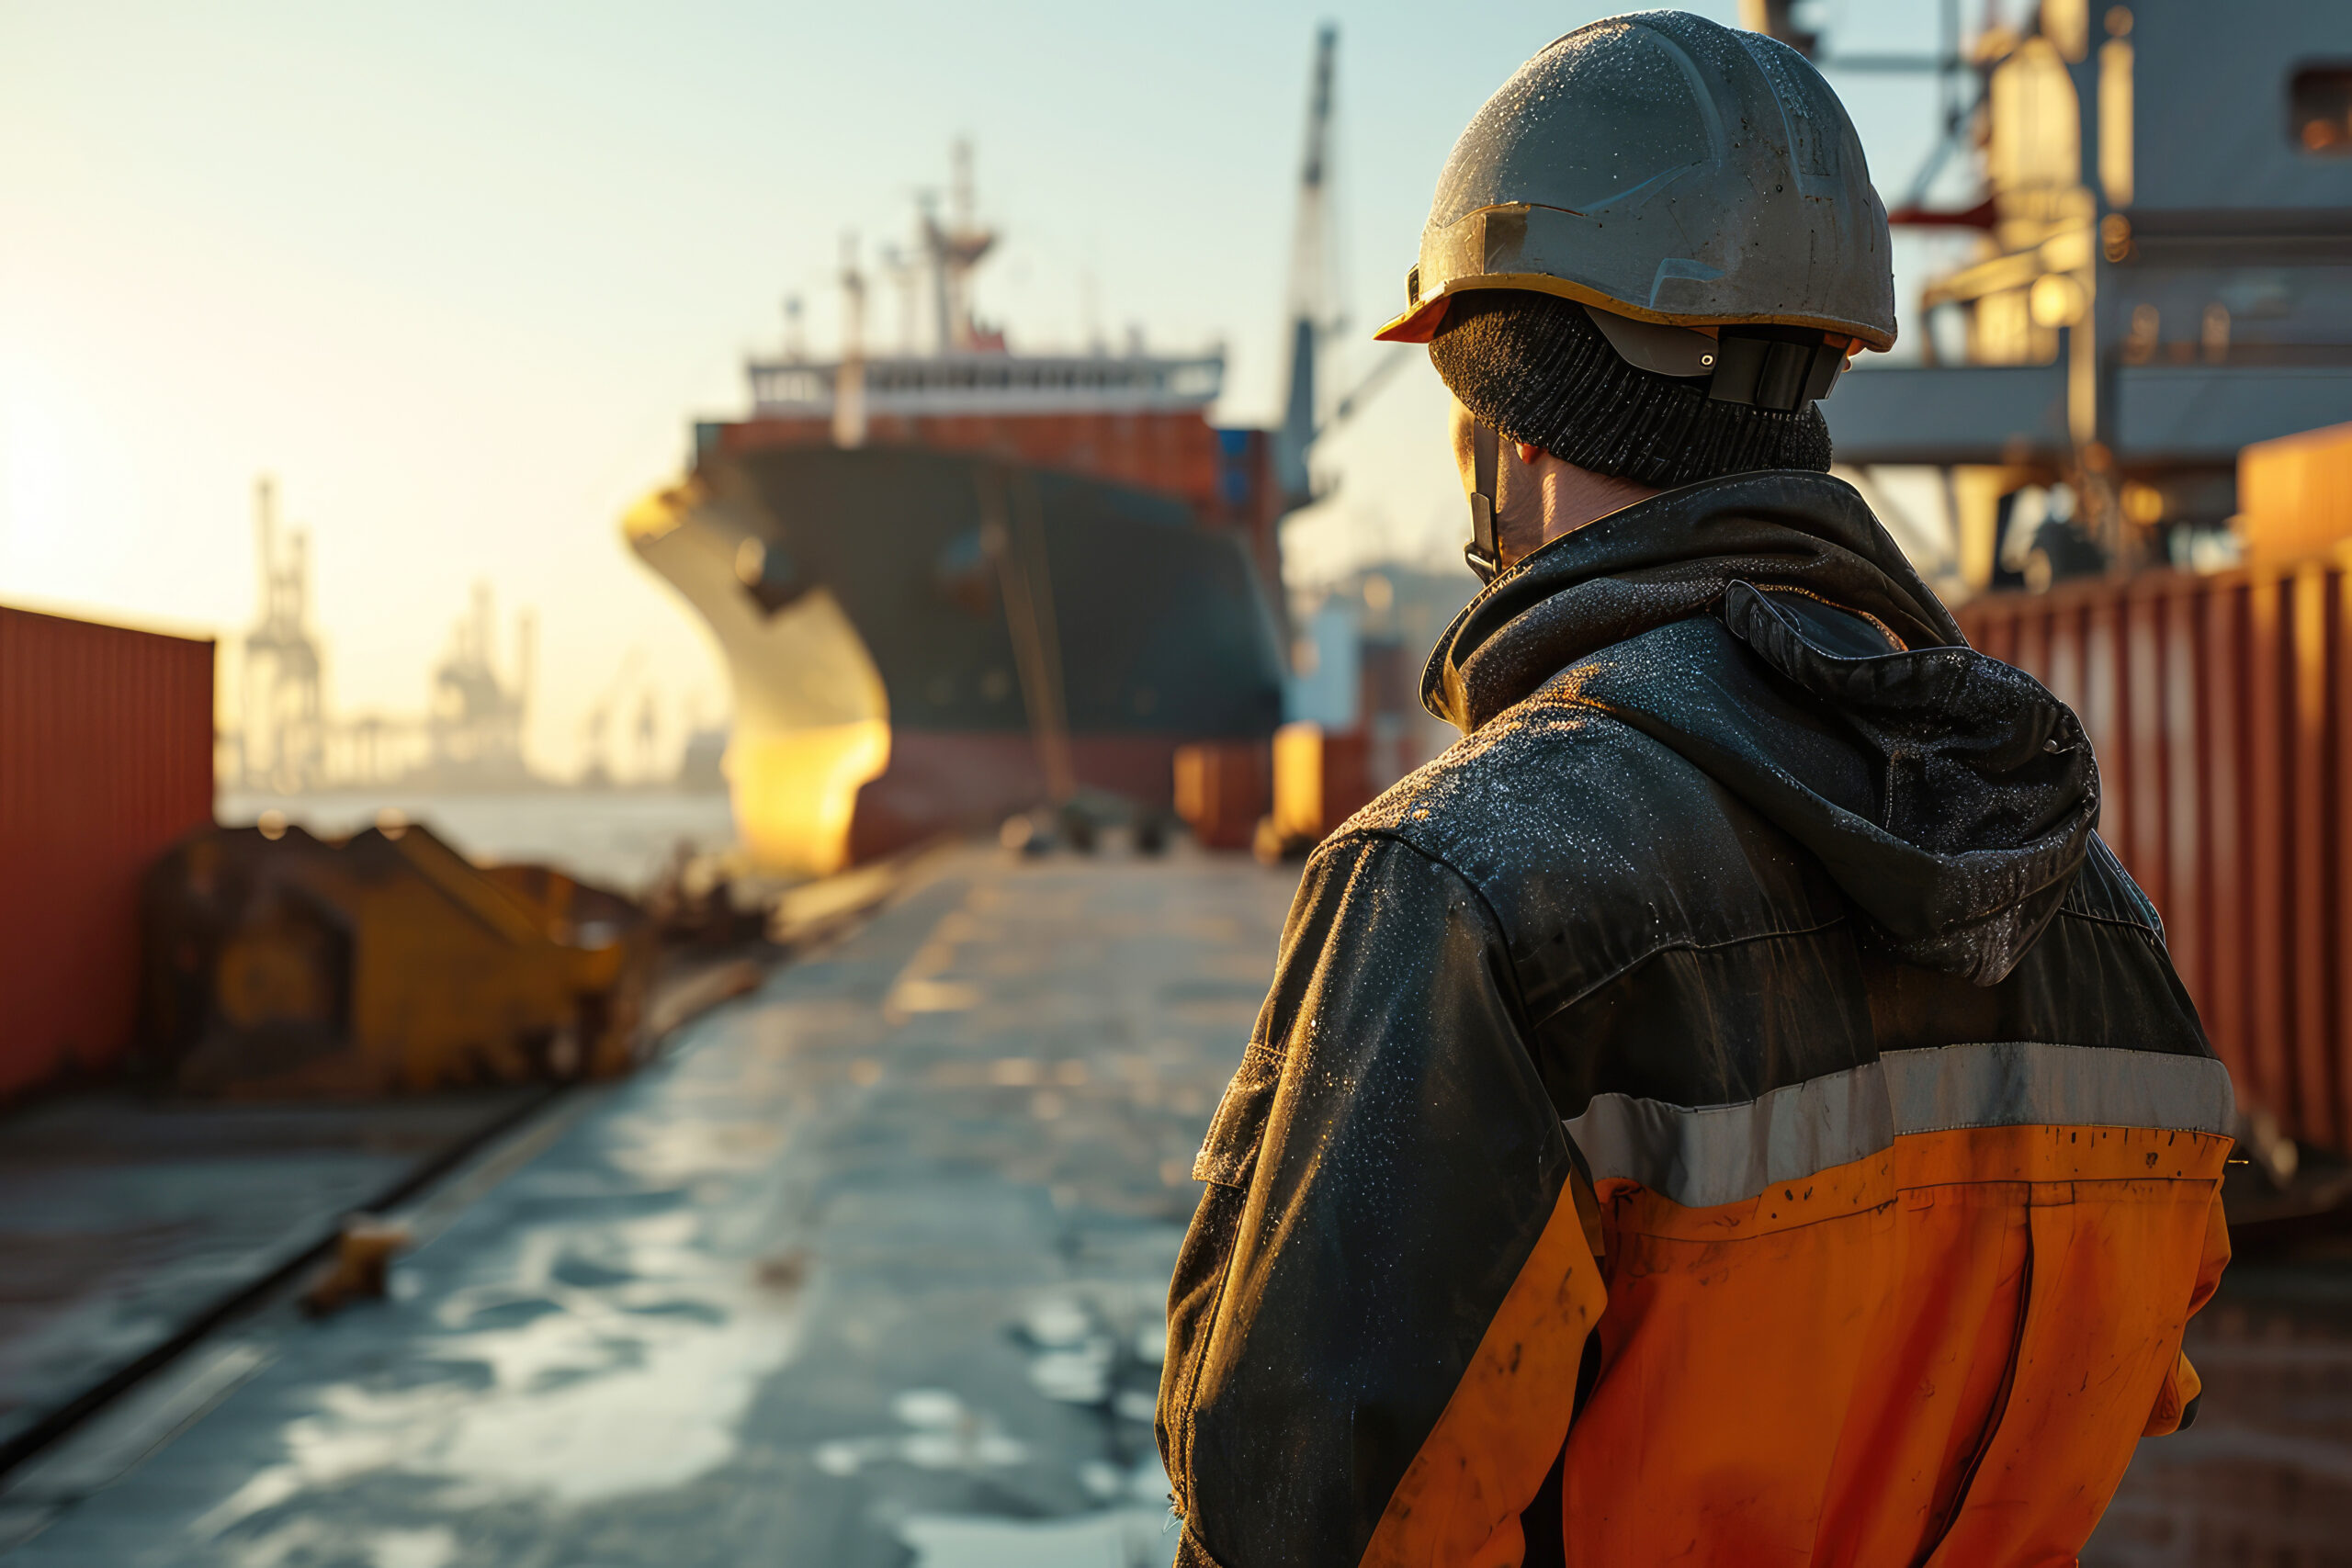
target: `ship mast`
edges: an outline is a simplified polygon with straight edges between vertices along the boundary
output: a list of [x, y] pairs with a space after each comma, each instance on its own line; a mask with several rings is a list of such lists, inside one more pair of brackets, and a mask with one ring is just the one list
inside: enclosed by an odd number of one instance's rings
[[977, 265], [994, 245], [998, 234], [979, 224], [976, 215], [972, 149], [968, 139], [958, 139], [953, 145], [949, 217], [944, 227], [927, 202], [922, 216], [923, 240], [933, 268], [938, 346], [941, 352], [968, 353], [975, 348], [978, 335], [972, 313], [968, 278]]
[[1327, 22], [1317, 30], [1299, 186], [1287, 309], [1290, 345], [1290, 368], [1283, 419], [1275, 439], [1276, 475], [1286, 508], [1304, 506], [1314, 499], [1307, 458], [1317, 433], [1316, 357], [1328, 308], [1329, 276], [1328, 173], [1337, 28]]

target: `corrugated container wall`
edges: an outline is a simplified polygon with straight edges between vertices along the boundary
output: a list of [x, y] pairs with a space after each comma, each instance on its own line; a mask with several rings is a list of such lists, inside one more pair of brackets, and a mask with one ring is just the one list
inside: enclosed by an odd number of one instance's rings
[[0, 606], [0, 1098], [65, 1073], [102, 1068], [123, 1054], [135, 1025], [139, 953], [138, 890], [141, 872], [167, 845], [212, 817], [214, 647], [211, 643], [86, 623]]
[[2043, 596], [1996, 595], [1966, 604], [1957, 617], [1973, 645], [2035, 675], [2078, 714], [2095, 744], [2104, 791], [2101, 832], [2160, 910], [2174, 962], [2233, 1078], [2241, 1102], [2267, 1106], [2297, 1139], [2352, 1153], [2352, 825], [2345, 807], [2352, 778], [2352, 585], [2341, 565], [2322, 561], [2199, 577], [2166, 573], [2062, 587]]

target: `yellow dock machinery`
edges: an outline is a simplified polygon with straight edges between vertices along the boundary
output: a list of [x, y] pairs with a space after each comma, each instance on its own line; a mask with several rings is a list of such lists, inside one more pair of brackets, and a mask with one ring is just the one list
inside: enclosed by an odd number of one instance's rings
[[203, 829], [182, 840], [151, 869], [141, 894], [146, 953], [141, 1055], [187, 1092], [251, 1096], [365, 1096], [617, 1074], [636, 1060], [656, 944], [650, 925], [630, 903], [543, 867], [476, 868], [422, 826], [393, 826], [329, 842], [289, 825], [270, 837], [258, 828]]

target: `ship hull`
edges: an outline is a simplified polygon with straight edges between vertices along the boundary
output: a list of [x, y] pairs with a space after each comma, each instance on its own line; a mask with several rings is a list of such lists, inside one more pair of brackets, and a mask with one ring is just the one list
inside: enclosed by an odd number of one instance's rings
[[[891, 732], [888, 766], [859, 788], [850, 829], [848, 859], [863, 860], [887, 854], [944, 831], [985, 828], [1047, 798], [1050, 785], [1033, 740], [1023, 735], [901, 729]], [[1169, 734], [1135, 734], [1117, 736], [1073, 736], [1069, 746], [1074, 778], [1081, 787], [1165, 812], [1172, 808], [1173, 752], [1190, 738]]]
[[1154, 807], [1169, 804], [1174, 748], [1189, 740], [1265, 737], [1280, 720], [1283, 663], [1273, 613], [1244, 531], [1204, 525], [1190, 505], [1167, 494], [971, 453], [805, 446], [710, 457], [692, 482], [641, 507], [627, 527], [633, 546], [713, 626], [735, 684], [736, 723], [727, 765], [746, 843], [768, 864], [814, 874], [941, 833], [979, 827], [1074, 789], [1102, 791]]

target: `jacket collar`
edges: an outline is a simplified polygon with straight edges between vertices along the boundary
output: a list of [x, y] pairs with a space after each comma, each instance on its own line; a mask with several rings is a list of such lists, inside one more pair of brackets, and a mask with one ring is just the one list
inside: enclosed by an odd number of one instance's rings
[[1543, 547], [1496, 580], [1461, 612], [1433, 650], [1421, 684], [1424, 706], [1468, 734], [1523, 698], [1568, 665], [1604, 647], [1718, 607], [1731, 582], [1794, 589], [1875, 619], [1905, 647], [1965, 646], [1958, 627], [1851, 486], [1827, 475], [1804, 470], [1770, 470], [1729, 476], [1665, 492], [1613, 513]]
[[[1737, 476], [1655, 496], [1550, 544], [1498, 581], [1458, 616], [1424, 676], [1424, 701], [1467, 731], [1481, 728], [1539, 689], [1606, 714], [1668, 748], [1811, 852], [1865, 918], [1872, 942], [1896, 958], [1993, 985], [2007, 976], [2055, 915], [2093, 844], [2100, 795], [2095, 758], [2074, 714], [2026, 674], [1973, 650], [1850, 486], [1816, 473], [1781, 471]], [[1863, 615], [1902, 646], [1876, 651], [1841, 611]]]

